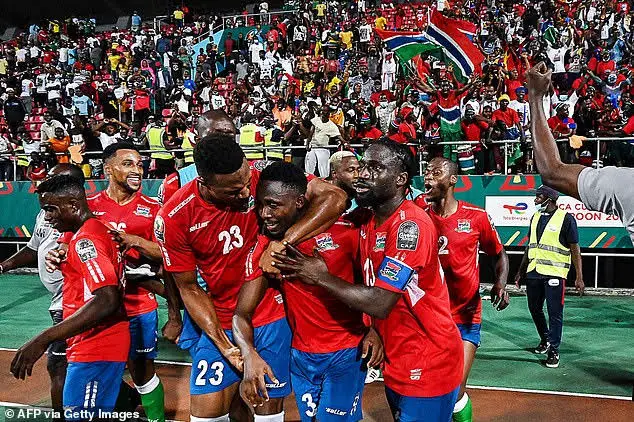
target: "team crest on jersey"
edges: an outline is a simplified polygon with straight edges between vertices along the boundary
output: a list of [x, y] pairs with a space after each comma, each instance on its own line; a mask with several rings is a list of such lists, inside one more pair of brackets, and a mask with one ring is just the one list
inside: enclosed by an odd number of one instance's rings
[[154, 225], [154, 233], [157, 240], [161, 242], [165, 242], [165, 224], [163, 219], [160, 215], [155, 218]]
[[467, 219], [465, 220], [460, 218], [457, 222], [457, 227], [454, 231], [461, 233], [470, 233], [471, 231], [471, 220]]
[[381, 269], [380, 274], [384, 277], [392, 281], [397, 281], [398, 279], [398, 275], [401, 271], [402, 267], [395, 263], [390, 261], [385, 262], [385, 266]]
[[318, 251], [322, 252], [336, 249], [340, 246], [334, 242], [330, 233], [324, 233], [315, 237], [316, 242]]
[[259, 171], [263, 171], [270, 163], [269, 161], [265, 160], [258, 160], [253, 163], [253, 168]]
[[145, 206], [139, 205], [137, 205], [137, 207], [134, 213], [135, 215], [149, 218], [151, 216], [151, 212], [150, 208]]
[[75, 246], [75, 250], [78, 256], [83, 263], [93, 259], [97, 259], [97, 252], [96, 248], [94, 244], [91, 240], [87, 239], [82, 239], [77, 242]]
[[418, 243], [419, 234], [419, 230], [418, 226], [415, 222], [411, 221], [404, 221], [399, 227], [397, 233], [397, 243], [396, 247], [400, 250], [406, 250], [415, 251]]
[[383, 232], [381, 233], [377, 233], [376, 236], [376, 240], [374, 248], [374, 252], [383, 251], [384, 251], [385, 247], [386, 238], [386, 234], [387, 233]]

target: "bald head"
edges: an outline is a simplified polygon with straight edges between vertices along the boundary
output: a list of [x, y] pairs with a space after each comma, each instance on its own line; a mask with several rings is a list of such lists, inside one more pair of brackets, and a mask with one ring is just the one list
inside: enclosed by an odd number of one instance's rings
[[50, 178], [61, 175], [71, 176], [77, 180], [83, 185], [85, 181], [85, 177], [83, 172], [78, 166], [68, 163], [61, 163], [56, 165], [50, 170], [48, 174], [48, 178]]
[[223, 134], [232, 136], [236, 134], [237, 130], [233, 121], [223, 110], [210, 110], [200, 115], [198, 120], [197, 129], [199, 138], [203, 138], [210, 135]]

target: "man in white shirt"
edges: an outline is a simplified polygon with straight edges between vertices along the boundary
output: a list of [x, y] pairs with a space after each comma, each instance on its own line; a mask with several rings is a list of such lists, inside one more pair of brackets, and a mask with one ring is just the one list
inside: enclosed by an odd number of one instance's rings
[[32, 109], [32, 91], [35, 86], [34, 82], [31, 79], [31, 77], [28, 73], [24, 75], [24, 78], [21, 83], [21, 91], [20, 98], [24, 105], [27, 114], [30, 114]]
[[58, 57], [59, 67], [64, 71], [68, 70], [68, 51], [69, 51], [65, 43], [63, 43], [58, 50]]
[[261, 55], [260, 52], [264, 51], [264, 48], [260, 40], [256, 37], [255, 36], [249, 47], [250, 59], [252, 64], [260, 64], [261, 59]]
[[47, 141], [51, 138], [55, 137], [55, 129], [60, 128], [64, 129], [64, 134], [68, 135], [63, 125], [57, 120], [53, 119], [52, 115], [48, 110], [43, 114], [44, 122], [40, 129], [40, 141], [43, 142]]
[[528, 134], [528, 127], [530, 123], [530, 109], [529, 104], [525, 99], [527, 91], [526, 87], [520, 86], [516, 90], [517, 99], [510, 102], [508, 107], [514, 110], [518, 113], [521, 125], [524, 131]]
[[305, 162], [305, 171], [310, 174], [315, 174], [315, 170], [318, 169], [320, 177], [328, 177], [330, 173], [330, 166], [329, 162], [330, 154], [330, 150], [326, 148], [329, 145], [331, 138], [338, 138], [339, 142], [343, 143], [340, 128], [330, 120], [330, 105], [322, 106], [320, 115], [311, 119], [312, 126], [309, 136], [306, 141], [306, 146], [307, 152]]

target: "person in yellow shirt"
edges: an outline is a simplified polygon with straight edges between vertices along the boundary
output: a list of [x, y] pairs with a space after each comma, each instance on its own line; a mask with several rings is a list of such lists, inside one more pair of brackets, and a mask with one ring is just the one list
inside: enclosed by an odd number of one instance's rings
[[327, 9], [327, 5], [324, 3], [318, 3], [315, 7], [316, 12], [317, 14], [317, 18], [324, 18], [325, 16], [325, 12]]
[[375, 20], [375, 27], [382, 30], [385, 29], [385, 28], [387, 24], [387, 19], [384, 17], [380, 15], [379, 14]]
[[348, 25], [346, 25], [345, 29], [339, 35], [342, 46], [343, 45], [344, 49], [348, 50], [352, 48], [352, 42], [353, 34]]
[[173, 12], [173, 16], [176, 24], [178, 28], [182, 28], [183, 27], [184, 19], [184, 12], [179, 8], [178, 8]]
[[110, 65], [110, 69], [112, 74], [116, 73], [121, 57], [119, 53], [115, 50], [112, 50], [107, 59]]

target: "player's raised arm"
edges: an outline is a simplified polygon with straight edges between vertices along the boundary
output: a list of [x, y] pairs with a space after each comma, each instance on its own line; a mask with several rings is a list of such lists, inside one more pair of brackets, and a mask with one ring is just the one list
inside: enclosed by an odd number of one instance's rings
[[541, 174], [543, 183], [567, 195], [580, 199], [578, 188], [578, 176], [585, 167], [577, 164], [566, 164], [562, 162], [555, 140], [548, 125], [543, 105], [543, 97], [549, 94], [552, 72], [547, 69], [545, 63], [541, 62], [526, 72], [529, 94], [529, 101], [531, 117], [530, 130], [531, 130], [535, 161], [539, 172]]
[[282, 270], [284, 278], [298, 278], [308, 284], [321, 286], [332, 295], [353, 309], [363, 312], [373, 317], [382, 319], [386, 318], [400, 297], [398, 293], [375, 287], [349, 283], [329, 273], [326, 265], [322, 258], [316, 253], [312, 256], [305, 255], [290, 244], [286, 243], [287, 255], [274, 253], [275, 262], [274, 266]]

